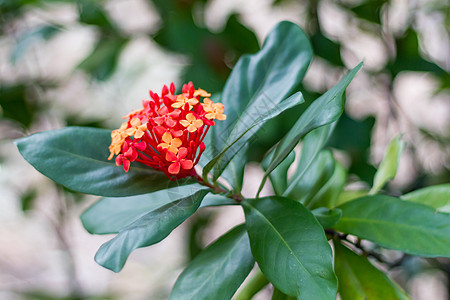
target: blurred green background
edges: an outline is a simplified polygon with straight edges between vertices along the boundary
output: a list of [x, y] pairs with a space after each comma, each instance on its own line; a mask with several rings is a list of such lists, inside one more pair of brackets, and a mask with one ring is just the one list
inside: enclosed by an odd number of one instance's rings
[[[386, 193], [397, 195], [425, 186], [449, 181], [450, 151], [449, 147], [450, 129], [450, 67], [449, 6], [447, 1], [398, 1], [354, 0], [328, 1], [260, 0], [242, 1], [210, 0], [114, 0], [110, 1], [16, 0], [0, 0], [0, 163], [0, 299], [166, 299], [171, 286], [185, 263], [222, 232], [242, 219], [242, 213], [234, 208], [204, 209], [160, 245], [137, 251], [122, 273], [115, 275], [92, 262], [95, 250], [106, 238], [90, 236], [84, 232], [77, 216], [97, 198], [74, 193], [52, 183], [24, 162], [12, 143], [13, 139], [32, 133], [71, 125], [116, 128], [121, 124], [121, 116], [138, 107], [150, 88], [159, 93], [161, 86], [174, 81], [178, 88], [187, 80], [211, 92], [220, 92], [233, 66], [242, 54], [257, 52], [262, 45], [264, 37], [278, 21], [287, 20], [297, 23], [309, 36], [316, 56], [300, 89], [308, 104], [336, 83], [345, 71], [364, 59], [365, 67], [348, 89], [346, 111], [337, 126], [329, 145], [352, 174], [348, 180], [351, 188], [370, 184], [385, 147], [391, 138], [402, 132], [406, 145], [397, 177], [386, 189]], [[450, 265], [448, 260], [401, 257], [395, 251], [385, 251], [397, 263], [389, 273], [416, 299], [445, 299], [449, 297]], [[292, 125], [307, 105], [303, 105], [270, 122], [261, 129], [251, 147], [249, 160], [259, 162], [267, 151]], [[252, 194], [261, 176], [259, 167], [249, 164], [244, 193]], [[263, 290], [257, 299], [269, 299]]]

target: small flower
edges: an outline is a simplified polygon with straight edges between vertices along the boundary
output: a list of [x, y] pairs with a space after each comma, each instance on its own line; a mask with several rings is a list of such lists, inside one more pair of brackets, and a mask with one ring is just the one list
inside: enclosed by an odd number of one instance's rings
[[199, 100], [195, 98], [189, 98], [184, 95], [179, 95], [177, 98], [176, 102], [171, 105], [174, 108], [183, 108], [187, 102], [188, 106], [189, 104], [189, 109], [190, 111], [193, 107], [193, 106], [199, 103]]
[[196, 130], [203, 126], [203, 121], [199, 119], [196, 118], [193, 113], [190, 113], [186, 115], [186, 120], [179, 120], [180, 124], [187, 128], [188, 131], [192, 133], [193, 132], [198, 131]]
[[147, 130], [147, 125], [143, 125], [141, 124], [141, 120], [138, 118], [132, 118], [130, 122], [131, 128], [129, 128], [124, 132], [129, 136], [133, 136], [138, 139], [142, 137], [145, 133]]
[[224, 110], [224, 105], [220, 103], [213, 103], [209, 98], [205, 98], [203, 101], [202, 105], [205, 112], [206, 112], [205, 117], [206, 118], [210, 120], [214, 119], [221, 120], [226, 120], [226, 115], [223, 114]]
[[171, 134], [167, 132], [165, 132], [162, 137], [162, 141], [164, 141], [164, 143], [162, 143], [158, 144], [158, 147], [160, 147], [164, 149], [168, 149], [171, 152], [177, 155], [178, 149], [182, 144], [182, 141], [178, 138], [173, 138]]
[[211, 94], [200, 88], [198, 89], [194, 92], [194, 97], [198, 96], [205, 97], [210, 97], [211, 95]]
[[187, 148], [183, 147], [182, 146], [179, 150], [178, 155], [173, 154], [172, 152], [168, 151], [166, 155], [166, 160], [170, 162], [172, 162], [169, 167], [168, 170], [169, 173], [174, 175], [179, 173], [181, 168], [185, 170], [189, 170], [193, 168], [193, 164], [192, 160], [191, 160], [186, 159], [188, 152]]

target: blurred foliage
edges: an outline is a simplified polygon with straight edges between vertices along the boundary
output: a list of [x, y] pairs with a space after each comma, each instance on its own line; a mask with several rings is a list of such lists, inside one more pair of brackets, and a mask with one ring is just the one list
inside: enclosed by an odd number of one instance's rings
[[[204, 18], [209, 0], [148, 0], [155, 8], [160, 18], [159, 29], [147, 37], [169, 52], [183, 55], [190, 59], [181, 76], [181, 82], [193, 81], [196, 85], [211, 91], [220, 91], [233, 66], [242, 54], [254, 53], [261, 48], [254, 32], [244, 24], [237, 13], [230, 14], [222, 30], [215, 32], [206, 27]], [[122, 52], [133, 37], [133, 33], [124, 33], [104, 8], [106, 1], [84, 0], [71, 1], [63, 0], [0, 0], [0, 34], [2, 38], [13, 37], [15, 43], [9, 59], [13, 65], [23, 59], [32, 50], [36, 42], [49, 41], [64, 31], [66, 24], [61, 24], [49, 19], [42, 25], [29, 28], [19, 25], [24, 17], [35, 10], [45, 10], [61, 3], [74, 6], [78, 15], [78, 24], [95, 28], [96, 42], [91, 52], [76, 67], [95, 81], [107, 81], [113, 75]], [[375, 71], [365, 71], [372, 80], [382, 75], [387, 75], [386, 92], [392, 96], [392, 85], [398, 75], [404, 71], [428, 72], [441, 82], [439, 89], [450, 89], [450, 74], [428, 57], [421, 49], [416, 23], [418, 10], [438, 13], [445, 18], [444, 24], [450, 25], [447, 2], [443, 1], [431, 1], [422, 7], [411, 8], [405, 25], [401, 33], [390, 32], [386, 23], [386, 12], [393, 2], [384, 0], [340, 1], [334, 3], [352, 17], [352, 26], [369, 35], [380, 37], [389, 59], [386, 65]], [[48, 78], [20, 76], [13, 80], [0, 82], [0, 99], [1, 115], [0, 122], [12, 121], [21, 132], [29, 131], [40, 117], [45, 117], [49, 107], [45, 92], [65, 83], [65, 79], [58, 79], [48, 82]], [[357, 121], [345, 113], [338, 123], [329, 142], [329, 146], [344, 151], [350, 159], [349, 172], [369, 184], [376, 169], [368, 162], [372, 142], [370, 138], [376, 120], [372, 117]], [[326, 62], [331, 71], [343, 71], [346, 67], [342, 59], [344, 43], [329, 35], [322, 29], [323, 16], [318, 13], [320, 5], [326, 1], [309, 0], [301, 2], [305, 8], [305, 30], [309, 35], [316, 57]], [[266, 152], [295, 122], [298, 116], [322, 92], [304, 84], [301, 88], [305, 99], [305, 104], [285, 112], [281, 118], [271, 121], [258, 132], [258, 141], [251, 143], [250, 160], [261, 161]], [[214, 217], [205, 213], [190, 224], [188, 245], [191, 259], [201, 250], [202, 244], [203, 227]], [[447, 182], [450, 174], [448, 169], [439, 175], [430, 174], [422, 171], [406, 191], [432, 183]], [[68, 113], [64, 122], [68, 125], [103, 127], [105, 120], [85, 120], [76, 114]], [[37, 189], [31, 188], [18, 195], [23, 211], [32, 210], [37, 194]], [[447, 137], [419, 128], [424, 137], [441, 143], [444, 148], [449, 145]], [[272, 6], [281, 6], [297, 0], [274, 0]], [[405, 259], [404, 267], [410, 268], [411, 261]], [[40, 299], [56, 299], [49, 296], [36, 296]], [[448, 277], [450, 273], [447, 262], [445, 271]], [[74, 195], [75, 202], [80, 202], [81, 198]]]

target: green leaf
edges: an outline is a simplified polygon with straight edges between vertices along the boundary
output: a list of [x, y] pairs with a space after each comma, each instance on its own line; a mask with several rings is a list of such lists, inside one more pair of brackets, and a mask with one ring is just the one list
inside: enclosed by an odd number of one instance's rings
[[214, 166], [215, 170], [213, 180], [217, 180], [224, 169], [233, 158], [247, 143], [251, 139], [262, 124], [268, 120], [277, 116], [285, 110], [304, 102], [303, 98], [300, 92], [298, 92], [275, 106], [270, 105], [268, 109], [261, 114], [259, 112], [255, 112], [250, 116], [242, 115], [240, 121], [244, 123], [238, 123], [235, 128], [238, 128], [239, 135], [224, 149], [203, 168], [203, 177], [206, 181], [208, 174]]
[[[287, 188], [287, 184], [288, 180], [287, 175], [288, 170], [294, 161], [295, 159], [295, 153], [296, 152], [292, 151], [285, 160], [270, 173], [269, 176], [271, 182], [276, 195], [281, 196]], [[274, 151], [270, 151], [263, 161], [261, 166], [266, 170], [273, 156]]]
[[346, 88], [362, 66], [362, 62], [361, 62], [341, 79], [341, 81], [331, 89], [312, 103], [300, 117], [299, 119], [285, 137], [280, 141], [276, 147], [274, 156], [264, 176], [263, 181], [260, 186], [259, 191], [261, 190], [267, 177], [287, 156], [294, 148], [297, 145], [301, 138], [311, 131], [322, 126], [332, 123], [338, 119], [342, 113], [344, 108], [344, 103], [343, 94]]
[[338, 280], [338, 289], [342, 300], [376, 299], [391, 300], [404, 300], [409, 299], [405, 294], [403, 290], [390, 280], [387, 275], [373, 266], [366, 257], [358, 255], [338, 242], [334, 242], [335, 256], [335, 269]]
[[336, 206], [336, 202], [340, 194], [344, 187], [346, 180], [347, 173], [344, 167], [337, 161], [335, 160], [334, 171], [331, 177], [321, 188], [314, 196], [310, 202], [309, 207], [310, 209], [314, 209], [320, 207], [326, 207], [331, 208]]
[[358, 198], [365, 196], [367, 196], [369, 191], [367, 190], [345, 190], [341, 192], [336, 201], [335, 206], [338, 206], [345, 203]]
[[289, 185], [285, 191], [284, 196], [289, 195], [296, 186], [299, 185], [310, 166], [313, 162], [319, 152], [323, 147], [332, 133], [335, 126], [336, 122], [331, 123], [331, 124], [323, 126], [313, 130], [306, 135], [303, 139], [302, 147], [301, 151], [300, 160], [297, 168], [293, 176], [289, 181]]
[[127, 173], [120, 167], [116, 166], [114, 160], [108, 161], [109, 146], [111, 139], [109, 130], [81, 127], [66, 127], [66, 128], [38, 133], [15, 141], [22, 156], [37, 170], [54, 181], [72, 190], [84, 193], [103, 196], [117, 197], [148, 193], [175, 186], [193, 182], [193, 180], [179, 180], [174, 182], [169, 180], [164, 173], [139, 164], [133, 165]]
[[169, 298], [170, 300], [181, 299], [203, 299], [207, 300], [212, 299], [230, 299], [245, 279], [253, 267], [254, 261], [250, 248], [247, 232], [243, 224], [231, 230], [217, 240], [198, 255], [188, 266], [178, 278]]
[[373, 186], [369, 193], [371, 195], [375, 194], [390, 180], [394, 179], [400, 161], [400, 157], [405, 143], [401, 140], [401, 136], [396, 136], [389, 144], [387, 148], [383, 159], [375, 175], [374, 180]]
[[314, 197], [320, 190], [325, 183], [332, 177], [334, 170], [335, 166], [335, 162], [331, 151], [327, 150], [320, 151], [320, 153], [309, 166], [305, 173], [304, 179], [302, 181], [298, 182], [296, 186], [289, 185], [290, 189], [288, 188], [290, 192], [287, 196], [292, 199], [299, 201], [303, 204], [308, 207]]
[[333, 227], [342, 232], [355, 235], [361, 238], [372, 241], [386, 248], [403, 251], [408, 254], [429, 257], [450, 257], [450, 217], [448, 214], [438, 213], [431, 207], [421, 204], [402, 200], [397, 198], [381, 195], [373, 195], [360, 198], [343, 204], [337, 207], [343, 211], [342, 217], [337, 224]]
[[331, 210], [325, 207], [320, 207], [310, 211], [312, 212], [314, 216], [322, 226], [324, 228], [329, 228], [336, 224], [338, 222], [342, 215], [342, 211], [340, 209], [336, 208]]
[[336, 278], [333, 272], [331, 249], [324, 234], [324, 230], [308, 209], [298, 202], [287, 198], [277, 197], [266, 197], [259, 199], [249, 199], [242, 202], [245, 214], [247, 230], [249, 235], [251, 248], [254, 256], [265, 276], [279, 289], [284, 293], [292, 296], [296, 296], [300, 299], [335, 299], [337, 286]]
[[103, 234], [118, 233], [121, 229], [149, 212], [157, 209], [172, 202], [176, 199], [194, 194], [198, 191], [208, 189], [198, 184], [192, 184], [163, 190], [147, 194], [125, 197], [106, 197], [102, 198], [86, 210], [81, 216], [81, 220], [86, 230], [92, 234]]
[[437, 212], [450, 213], [450, 184], [441, 184], [420, 189], [401, 196], [400, 198], [404, 200], [420, 203], [430, 206], [436, 209]]
[[[255, 54], [242, 56], [234, 68], [224, 88], [221, 101], [224, 105], [227, 121], [217, 122], [215, 127], [211, 128], [213, 132], [212, 144], [217, 148], [212, 153], [212, 158], [222, 152], [246, 130], [258, 116], [270, 111], [290, 95], [294, 89], [302, 80], [312, 58], [312, 51], [307, 37], [297, 25], [289, 22], [280, 22], [267, 37], [262, 50]], [[220, 175], [228, 163], [227, 159], [223, 159], [217, 166], [214, 176], [216, 178]], [[244, 168], [244, 162], [237, 167]], [[254, 129], [262, 127], [263, 122]]]
[[205, 207], [218, 206], [235, 205], [240, 204], [233, 199], [229, 198], [224, 195], [219, 194], [215, 194], [209, 193], [210, 194], [206, 195], [202, 202], [200, 206], [200, 208]]
[[275, 287], [274, 287], [272, 296], [271, 300], [294, 300], [297, 298], [289, 296], [283, 293]]
[[159, 242], [169, 235], [171, 231], [177, 227], [197, 210], [203, 198], [209, 192], [205, 190], [200, 190], [194, 194], [186, 197], [179, 198], [170, 203], [156, 209], [148, 212], [125, 227], [121, 229], [116, 237], [102, 245], [99, 249], [95, 257], [97, 263], [115, 272], [119, 272], [122, 268], [131, 252], [135, 249], [152, 245]]

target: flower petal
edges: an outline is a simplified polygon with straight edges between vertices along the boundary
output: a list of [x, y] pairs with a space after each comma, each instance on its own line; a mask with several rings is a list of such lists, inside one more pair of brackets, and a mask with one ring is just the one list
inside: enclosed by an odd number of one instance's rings
[[173, 163], [169, 166], [168, 171], [170, 174], [174, 174], [174, 175], [179, 173], [180, 169], [180, 164], [179, 162], [175, 162]]

